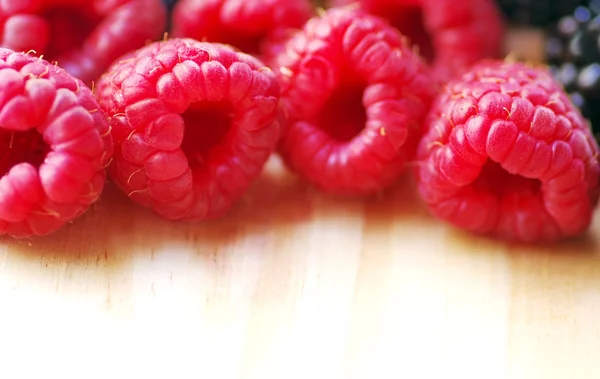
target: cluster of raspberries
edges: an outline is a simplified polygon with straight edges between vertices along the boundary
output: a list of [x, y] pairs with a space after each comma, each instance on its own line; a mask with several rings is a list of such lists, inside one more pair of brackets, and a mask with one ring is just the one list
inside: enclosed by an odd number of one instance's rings
[[587, 122], [546, 68], [501, 60], [504, 31], [502, 17], [494, 0], [391, 0], [333, 1], [322, 9], [307, 0], [181, 0], [177, 3], [155, 0], [0, 0], [3, 30], [0, 34], [0, 234], [21, 238], [50, 234], [80, 216], [97, 200], [109, 179], [133, 201], [169, 220], [199, 221], [224, 217], [251, 186], [272, 154], [278, 154], [293, 173], [324, 191], [341, 196], [370, 196], [391, 187], [409, 166], [415, 171], [419, 196], [437, 218], [472, 232], [513, 241], [549, 241], [581, 235], [589, 228], [599, 194], [599, 149]]

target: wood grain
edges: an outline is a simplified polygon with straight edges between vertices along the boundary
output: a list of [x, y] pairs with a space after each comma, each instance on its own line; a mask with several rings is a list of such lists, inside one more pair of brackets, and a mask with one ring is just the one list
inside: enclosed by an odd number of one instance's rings
[[133, 205], [113, 188], [108, 188], [101, 202], [83, 218], [52, 236], [27, 242], [0, 241], [0, 378], [62, 377], [69, 378], [438, 378], [456, 374], [462, 378], [587, 379], [600, 376], [600, 296], [599, 221], [597, 217], [589, 236], [553, 247], [516, 246], [472, 237], [449, 228], [431, 218], [417, 200], [410, 177], [403, 178], [394, 189], [374, 200], [337, 200], [314, 191], [284, 172], [275, 159], [247, 197], [226, 220], [211, 223], [189, 224], [167, 222]]

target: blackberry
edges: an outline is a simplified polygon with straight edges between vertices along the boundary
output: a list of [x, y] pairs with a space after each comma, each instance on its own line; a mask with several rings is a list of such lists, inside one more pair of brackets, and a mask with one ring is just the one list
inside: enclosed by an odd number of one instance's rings
[[595, 135], [600, 137], [600, 4], [600, 0], [592, 0], [587, 2], [587, 6], [578, 6], [571, 15], [562, 18], [549, 33], [546, 50], [548, 64], [556, 79], [563, 84], [576, 106], [580, 108], [584, 116], [590, 120]]
[[497, 0], [499, 6], [507, 20], [512, 24], [522, 26], [545, 27], [558, 21], [562, 17], [572, 13], [578, 6], [585, 5], [586, 0]]
[[172, 11], [178, 0], [162, 0], [162, 1], [165, 5], [167, 8], [168, 21], [167, 24], [167, 31], [171, 31], [172, 21]]
[[171, 11], [173, 7], [177, 1], [178, 0], [163, 0], [163, 2], [167, 7], [169, 11]]

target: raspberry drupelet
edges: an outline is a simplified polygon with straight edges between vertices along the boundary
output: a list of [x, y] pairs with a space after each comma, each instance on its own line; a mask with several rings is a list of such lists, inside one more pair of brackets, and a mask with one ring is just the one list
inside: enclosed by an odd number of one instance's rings
[[435, 102], [427, 123], [428, 131], [419, 145], [417, 176], [420, 195], [436, 216], [460, 228], [476, 233], [513, 241], [549, 241], [580, 235], [589, 227], [599, 192], [599, 177], [598, 146], [587, 123], [559, 84], [555, 82], [549, 71], [516, 63], [493, 61], [482, 61], [460, 79], [450, 82]]
[[311, 19], [300, 33], [296, 34], [275, 61], [282, 89], [282, 106], [286, 119], [279, 151], [289, 167], [305, 179], [326, 191], [342, 195], [370, 195], [382, 190], [393, 183], [403, 170], [407, 160], [411, 159], [421, 133], [423, 121], [436, 89], [427, 66], [406, 42], [404, 37], [383, 20], [357, 9], [340, 8], [329, 10], [325, 15]]
[[167, 10], [161, 0], [16, 0], [14, 1], [0, 1], [0, 17], [2, 30], [0, 42], [0, 46], [22, 52], [34, 51], [50, 62], [54, 62], [88, 85], [99, 77], [115, 59], [131, 50], [142, 47], [150, 40], [160, 39], [165, 31], [167, 19]]
[[226, 214], [261, 172], [264, 165], [274, 150], [279, 136], [279, 125], [276, 119], [279, 96], [279, 88], [274, 74], [257, 59], [224, 45], [176, 38], [162, 42], [156, 42], [124, 56], [112, 65], [108, 73], [98, 82], [97, 95], [102, 108], [107, 114], [115, 143], [115, 154], [109, 173], [114, 182], [134, 201], [171, 220], [201, 220], [218, 218]]
[[45, 235], [54, 232], [83, 213], [97, 200], [103, 189], [106, 179], [106, 167], [112, 154], [112, 141], [104, 113], [100, 109], [91, 91], [80, 81], [61, 69], [40, 58], [0, 48], [0, 172], [0, 234], [20, 238]]

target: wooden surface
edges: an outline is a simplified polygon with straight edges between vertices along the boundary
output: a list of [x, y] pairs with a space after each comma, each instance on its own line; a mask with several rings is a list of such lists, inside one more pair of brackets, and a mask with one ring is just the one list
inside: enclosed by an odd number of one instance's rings
[[582, 239], [552, 247], [515, 246], [474, 238], [448, 228], [431, 218], [416, 199], [410, 176], [378, 199], [363, 201], [333, 199], [307, 188], [273, 162], [245, 200], [226, 220], [207, 224], [168, 223], [135, 206], [110, 187], [94, 210], [63, 230], [47, 238], [23, 242], [0, 240], [0, 378], [375, 378], [486, 378], [560, 379], [600, 377], [600, 224], [597, 218], [591, 233]]

